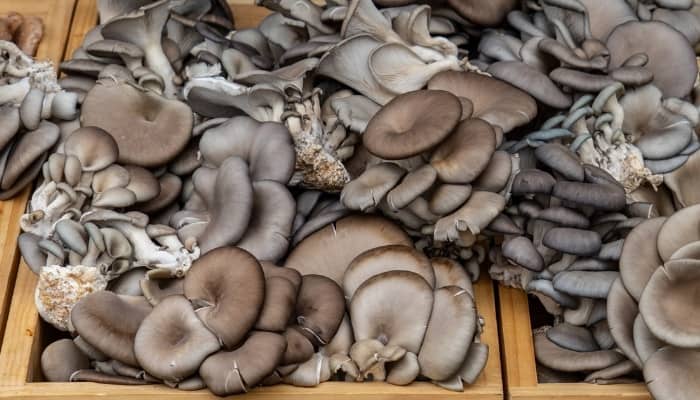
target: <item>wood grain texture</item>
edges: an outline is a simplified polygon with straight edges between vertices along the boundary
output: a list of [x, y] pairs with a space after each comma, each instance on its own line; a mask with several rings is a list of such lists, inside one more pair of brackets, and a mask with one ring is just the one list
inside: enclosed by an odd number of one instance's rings
[[[62, 58], [76, 0], [42, 0], [20, 1], [0, 0], [0, 15], [4, 15], [11, 11], [15, 11], [28, 16], [37, 16], [43, 19], [44, 27], [44, 35], [37, 50], [37, 59], [54, 61], [55, 67]], [[4, 333], [20, 255], [17, 246], [17, 238], [20, 232], [19, 219], [24, 212], [26, 203], [29, 197], [30, 190], [28, 187], [13, 199], [5, 201], [0, 201], [0, 338]]]
[[538, 384], [527, 294], [523, 291], [499, 285], [498, 289], [499, 299], [499, 323], [504, 380], [506, 399], [515, 400], [541, 400], [545, 399], [578, 400], [611, 400], [615, 399], [636, 400], [651, 400], [651, 396], [643, 384], [598, 385], [585, 383], [548, 384]]

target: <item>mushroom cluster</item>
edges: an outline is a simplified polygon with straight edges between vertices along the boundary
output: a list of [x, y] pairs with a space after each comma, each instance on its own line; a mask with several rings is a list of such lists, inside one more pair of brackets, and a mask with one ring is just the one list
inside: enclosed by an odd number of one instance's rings
[[40, 17], [34, 16], [25, 16], [17, 12], [11, 11], [4, 16], [0, 17], [0, 41], [8, 41], [13, 42], [18, 46], [21, 51], [30, 56], [35, 55], [44, 33], [44, 26]]

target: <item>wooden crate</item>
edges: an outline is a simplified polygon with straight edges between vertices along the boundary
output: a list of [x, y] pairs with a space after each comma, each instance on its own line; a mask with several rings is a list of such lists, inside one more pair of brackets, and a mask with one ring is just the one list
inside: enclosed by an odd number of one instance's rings
[[529, 307], [527, 294], [523, 291], [499, 285], [498, 292], [499, 296], [499, 334], [501, 341], [501, 349], [506, 399], [521, 400], [551, 399], [564, 400], [601, 400], [614, 399], [637, 400], [651, 400], [651, 396], [643, 383], [633, 384], [599, 385], [584, 383], [553, 383], [539, 384], [537, 377]]
[[[0, 0], [0, 15], [5, 15], [12, 10], [22, 14], [41, 17], [44, 23], [44, 35], [37, 50], [37, 59], [49, 59], [55, 62], [62, 59], [76, 0], [38, 0], [24, 1]], [[0, 339], [4, 332], [19, 259], [19, 252], [17, 248], [17, 238], [20, 232], [19, 223], [20, 216], [24, 213], [30, 190], [25, 188], [16, 198], [6, 201], [0, 201]]]
[[[23, 399], [63, 398], [70, 399], [91, 399], [97, 396], [113, 396], [124, 399], [218, 399], [207, 390], [188, 392], [171, 389], [161, 385], [135, 386], [106, 385], [89, 383], [57, 383], [41, 382], [39, 359], [44, 342], [41, 320], [34, 306], [33, 294], [36, 283], [36, 277], [22, 261], [18, 269], [5, 335], [0, 353], [0, 398]], [[377, 400], [394, 398], [419, 400], [448, 399], [470, 399], [489, 400], [502, 399], [503, 395], [494, 286], [485, 273], [483, 278], [475, 285], [477, 306], [485, 321], [485, 329], [481, 339], [489, 345], [490, 356], [486, 367], [476, 384], [467, 387], [463, 393], [449, 391], [428, 383], [416, 383], [403, 387], [378, 382], [358, 383], [326, 382], [315, 388], [299, 388], [287, 385], [258, 388], [247, 394], [245, 398], [266, 399], [358, 399]], [[69, 55], [80, 45], [83, 35], [97, 23], [95, 0], [77, 0], [69, 42], [64, 54]], [[252, 0], [235, 0], [230, 2], [236, 16], [238, 29], [255, 26], [270, 11], [254, 6]], [[12, 251], [15, 268], [18, 258], [14, 243], [3, 251]], [[24, 208], [26, 196], [17, 200], [19, 216]]]

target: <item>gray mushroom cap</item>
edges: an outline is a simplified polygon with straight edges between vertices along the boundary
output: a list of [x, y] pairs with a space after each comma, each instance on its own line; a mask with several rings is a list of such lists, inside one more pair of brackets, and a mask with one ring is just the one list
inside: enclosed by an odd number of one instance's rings
[[583, 206], [589, 206], [602, 211], [614, 211], [622, 209], [626, 202], [624, 189], [618, 185], [589, 183], [561, 181], [558, 181], [553, 188], [552, 195], [563, 200], [571, 201], [575, 204]]
[[519, 236], [508, 240], [502, 245], [502, 254], [506, 259], [529, 270], [537, 272], [542, 271], [545, 267], [544, 260], [530, 239], [524, 236]]
[[579, 352], [566, 349], [557, 345], [548, 338], [545, 330], [539, 330], [534, 334], [535, 348], [535, 354], [537, 361], [548, 367], [556, 370], [568, 372], [591, 371], [599, 370], [624, 361], [624, 355], [614, 350], [602, 350], [587, 352]]
[[384, 162], [369, 167], [358, 177], [346, 184], [341, 193], [340, 199], [343, 204], [351, 209], [365, 211], [377, 206], [390, 190], [396, 186], [406, 171], [398, 165], [388, 162]]
[[599, 347], [590, 330], [584, 327], [576, 326], [565, 322], [557, 324], [546, 331], [547, 338], [559, 346], [569, 350], [583, 352], [599, 350]]
[[69, 382], [73, 374], [77, 371], [90, 368], [90, 361], [86, 355], [77, 347], [71, 339], [60, 339], [48, 345], [43, 351], [41, 355], [41, 367], [43, 375], [48, 381], [55, 382]]
[[643, 365], [635, 348], [633, 336], [633, 330], [634, 320], [638, 311], [637, 305], [633, 299], [626, 290], [620, 279], [616, 279], [610, 289], [607, 300], [607, 318], [611, 333], [616, 343], [627, 357], [636, 364], [640, 369]]
[[638, 302], [641, 297], [642, 293], [654, 271], [663, 263], [658, 252], [657, 247], [648, 243], [656, 243], [659, 232], [667, 218], [662, 217], [646, 220], [638, 225], [626, 236], [619, 262], [620, 277], [628, 293]]
[[564, 253], [585, 256], [591, 256], [597, 254], [602, 245], [600, 236], [598, 232], [573, 228], [556, 227], [549, 230], [545, 235], [543, 241], [544, 245], [548, 247]]
[[692, 400], [700, 390], [700, 382], [697, 378], [696, 373], [700, 364], [700, 351], [676, 348], [668, 345], [654, 353], [645, 363], [643, 372], [649, 390], [656, 400]]
[[614, 281], [619, 275], [617, 271], [565, 271], [559, 273], [554, 277], [553, 282], [554, 288], [565, 293], [575, 296], [604, 299], [606, 298]]
[[21, 136], [15, 143], [6, 162], [6, 166], [2, 175], [2, 180], [0, 185], [0, 189], [5, 190], [11, 189], [21, 178], [24, 173], [32, 167], [34, 163], [42, 157], [59, 139], [59, 128], [54, 124], [47, 121], [42, 121], [38, 125], [37, 129], [30, 131]]
[[556, 182], [556, 180], [547, 172], [537, 169], [525, 169], [520, 171], [515, 175], [512, 186], [512, 194], [525, 194], [538, 193], [549, 194], [552, 190]]
[[490, 65], [487, 72], [497, 78], [507, 82], [524, 91], [543, 103], [555, 108], [566, 108], [571, 106], [572, 102], [571, 98], [560, 90], [546, 75], [534, 68], [524, 63], [517, 61], [500, 61]]
[[454, 132], [433, 151], [429, 162], [435, 169], [440, 180], [446, 183], [459, 184], [469, 183], [476, 179], [486, 168], [496, 147], [496, 137], [493, 127], [488, 123], [480, 119], [468, 119], [463, 121], [456, 127]]
[[119, 156], [119, 150], [117, 144], [110, 134], [104, 130], [97, 127], [87, 126], [74, 131], [66, 140], [63, 146], [66, 156], [76, 156], [84, 171], [98, 171], [115, 162]]
[[582, 182], [584, 179], [584, 171], [580, 161], [576, 154], [561, 144], [551, 143], [547, 143], [535, 149], [535, 156], [537, 160], [563, 176], [569, 180]]

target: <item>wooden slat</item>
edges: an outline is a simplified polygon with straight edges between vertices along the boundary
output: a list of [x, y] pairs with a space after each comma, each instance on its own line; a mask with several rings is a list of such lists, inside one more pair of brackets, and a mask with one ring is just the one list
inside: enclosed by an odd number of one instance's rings
[[65, 51], [63, 55], [63, 59], [71, 59], [73, 52], [81, 46], [84, 37], [97, 23], [98, 16], [97, 13], [97, 0], [77, 0], [71, 26], [68, 40]]
[[504, 384], [507, 399], [516, 400], [539, 400], [546, 399], [569, 400], [602, 400], [615, 399], [638, 400], [652, 400], [650, 395], [643, 383], [633, 384], [599, 385], [584, 383], [548, 384], [541, 384], [537, 383], [536, 365], [531, 328], [527, 294], [521, 290], [499, 286], [499, 328], [501, 332], [502, 367], [504, 372]]
[[[37, 50], [36, 58], [44, 60], [48, 59], [54, 61], [62, 59], [69, 27], [73, 12], [75, 0], [40, 0], [22, 1], [0, 0], [0, 15], [4, 15], [11, 11], [15, 11], [25, 15], [37, 16], [43, 19], [44, 27], [44, 35]], [[28, 187], [13, 199], [5, 201], [0, 201], [0, 338], [4, 334], [10, 302], [20, 256], [17, 247], [17, 238], [20, 232], [19, 220], [25, 209], [25, 205], [29, 197], [30, 191]]]

